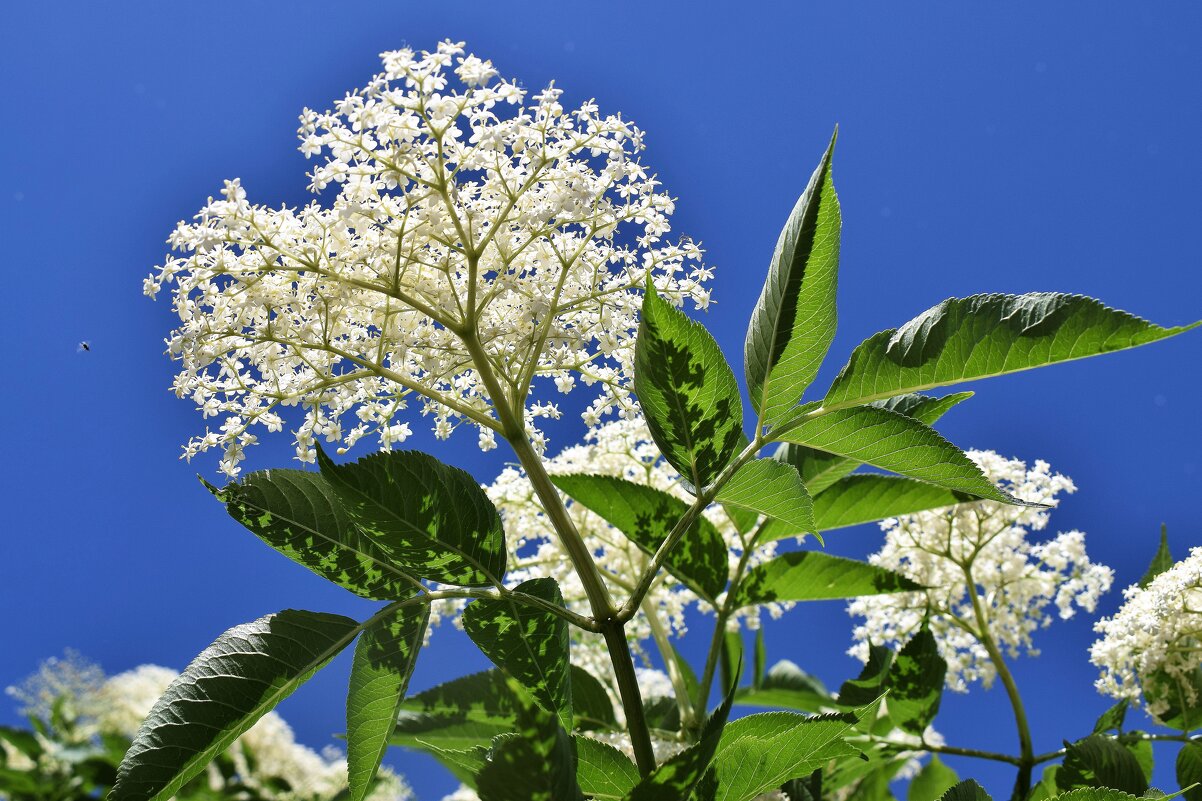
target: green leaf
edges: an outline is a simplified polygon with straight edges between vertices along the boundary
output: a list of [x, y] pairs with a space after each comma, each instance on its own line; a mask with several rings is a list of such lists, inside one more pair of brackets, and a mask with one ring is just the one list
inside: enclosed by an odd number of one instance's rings
[[477, 793], [482, 801], [584, 801], [576, 779], [576, 763], [572, 740], [553, 713], [543, 710], [517, 682], [509, 680], [510, 690], [517, 699], [516, 722], [517, 736], [502, 737], [495, 741], [487, 760], [477, 775]]
[[899, 328], [880, 332], [858, 346], [822, 401], [827, 408], [857, 405], [876, 399], [1078, 359], [1146, 344], [1184, 332], [1200, 324], [1165, 329], [1087, 297], [1057, 293], [1034, 293], [1023, 295], [981, 294], [962, 299], [948, 298]]
[[350, 676], [347, 703], [347, 756], [350, 798], [354, 801], [362, 801], [372, 785], [396, 722], [398, 712], [423, 643], [430, 612], [429, 603], [397, 607], [393, 613], [376, 618], [365, 628], [356, 645]]
[[[1120, 744], [1134, 756], [1139, 764], [1145, 780], [1150, 784], [1153, 775], [1155, 762], [1151, 740], [1141, 738], [1134, 740], [1121, 740]], [[1131, 735], [1144, 735], [1144, 732], [1132, 731]]]
[[887, 647], [870, 644], [868, 659], [857, 678], [846, 681], [841, 685], [838, 695], [838, 702], [842, 706], [855, 708], [864, 706], [879, 698], [888, 688], [890, 670], [895, 655]]
[[[0, 740], [5, 741], [23, 755], [35, 761], [41, 756], [43, 749], [36, 736], [31, 732], [9, 726], [0, 726]], [[0, 761], [4, 755], [4, 750], [0, 747]]]
[[616, 719], [612, 701], [600, 681], [590, 673], [578, 666], [570, 665], [572, 696], [572, 704], [575, 728], [579, 730], [611, 729], [616, 727]]
[[750, 715], [731, 722], [724, 730], [712, 766], [711, 791], [701, 796], [700, 801], [748, 801], [783, 784], [790, 779], [807, 775], [833, 759], [855, 755], [857, 750], [843, 739], [858, 720], [855, 714], [843, 713], [809, 717], [789, 712], [769, 712]]
[[700, 685], [697, 676], [685, 657], [680, 652], [675, 645], [670, 643], [672, 660], [683, 682], [685, 690], [689, 698], [695, 703], [699, 703]]
[[797, 551], [782, 554], [751, 569], [739, 586], [736, 607], [779, 601], [800, 601], [849, 598], [870, 595], [919, 590], [921, 586], [899, 574], [870, 564], [814, 551]]
[[978, 783], [970, 779], [961, 782], [951, 787], [940, 797], [940, 801], [992, 801], [992, 799]]
[[463, 676], [403, 699], [395, 730], [390, 740], [392, 744], [416, 749], [428, 744], [449, 750], [467, 750], [480, 745], [487, 745], [496, 735], [513, 732], [518, 702], [510, 690], [505, 675], [496, 669]]
[[1128, 699], [1123, 699], [1111, 707], [1098, 718], [1093, 729], [1093, 733], [1098, 734], [1110, 730], [1121, 731], [1129, 704]]
[[795, 406], [815, 376], [829, 348], [836, 329], [836, 295], [841, 222], [839, 204], [831, 176], [831, 164], [837, 131], [787, 221], [776, 244], [765, 283], [748, 326], [744, 351], [746, 378], [752, 405], [766, 426], [777, 422]]
[[271, 547], [321, 576], [363, 597], [380, 600], [394, 600], [409, 596], [418, 582], [391, 559], [386, 549], [358, 530], [345, 512], [328, 482], [317, 473], [282, 469], [252, 473], [243, 480], [218, 489], [202, 479], [202, 483], [223, 503], [231, 516]]
[[[522, 684], [544, 708], [558, 715], [561, 724], [569, 731], [572, 727], [571, 676], [569, 669], [569, 633], [566, 620], [548, 611], [518, 603], [511, 595], [501, 599], [479, 599], [468, 605], [462, 615], [463, 629], [491, 661]], [[562, 607], [563, 599], [557, 582], [552, 578], [534, 578], [519, 584], [514, 590]]]
[[[425, 743], [412, 747], [431, 756], [447, 769], [457, 780], [475, 790], [476, 786], [476, 776], [487, 760], [490, 750], [489, 746], [479, 745], [461, 750], [447, 749]], [[502, 734], [497, 737], [517, 736], [513, 734]]]
[[743, 465], [726, 484], [719, 489], [716, 499], [726, 505], [741, 507], [771, 517], [797, 534], [816, 532], [811, 498], [797, 471], [793, 466], [775, 459], [755, 459]]
[[1166, 727], [1186, 731], [1192, 731], [1202, 726], [1202, 664], [1178, 676], [1170, 675], [1162, 670], [1140, 676], [1145, 698], [1149, 705], [1163, 702], [1164, 709], [1154, 717]]
[[723, 508], [728, 517], [740, 533], [747, 534], [751, 532], [759, 521], [760, 515], [756, 512], [736, 506], [724, 505]]
[[763, 627], [756, 628], [754, 643], [753, 655], [752, 686], [756, 689], [761, 689], [765, 678], [766, 664], [766, 650]]
[[228, 630], [194, 660], [155, 703], [121, 763], [117, 782], [109, 797], [114, 801], [158, 801], [171, 798], [180, 788], [257, 721], [355, 639], [361, 625], [343, 616], [292, 610], [286, 610]]
[[1176, 776], [1179, 786], [1183, 788], [1198, 784], [1183, 793], [1186, 801], [1202, 801], [1202, 743], [1191, 741], [1184, 743], [1176, 758]]
[[[798, 471], [811, 494], [816, 497], [838, 480], [854, 471], [862, 463], [853, 459], [800, 445], [781, 443], [773, 458], [792, 464]], [[870, 405], [904, 414], [931, 426], [948, 410], [972, 396], [973, 392], [963, 392], [939, 398], [916, 394], [910, 394], [875, 402]]]
[[1160, 801], [1167, 801], [1179, 795], [1179, 793], [1171, 795], [1155, 794], [1151, 791], [1143, 796], [1136, 796], [1119, 790], [1100, 787], [1085, 787], [1062, 793], [1055, 796], [1056, 801], [1138, 801], [1138, 799], [1146, 799], [1154, 798]]
[[1039, 781], [1031, 790], [1026, 801], [1046, 801], [1060, 794], [1059, 788], [1056, 786], [1055, 777], [1059, 770], [1059, 765], [1048, 765], [1043, 770]]
[[733, 702], [734, 694], [733, 686], [721, 706], [710, 716], [703, 728], [698, 741], [662, 763], [650, 774], [642, 779], [627, 795], [624, 801], [664, 801], [668, 799], [687, 799], [705, 775], [716, 751]]
[[317, 456], [320, 469], [353, 521], [378, 544], [384, 547], [394, 563], [424, 579], [455, 585], [479, 586], [499, 583], [505, 572], [506, 556], [504, 535], [499, 514], [476, 480], [467, 472], [444, 464], [428, 454], [415, 451], [382, 451], [367, 456], [354, 463], [335, 465], [319, 447]]
[[623, 753], [611, 745], [583, 736], [573, 737], [577, 758], [577, 777], [581, 790], [588, 796], [599, 801], [622, 799], [639, 780], [639, 772], [633, 762]]
[[779, 434], [784, 440], [837, 454], [912, 478], [1002, 503], [1022, 503], [991, 483], [976, 464], [929, 426], [897, 412], [874, 406], [858, 406], [834, 411], [804, 420]]
[[766, 672], [759, 686], [751, 688], [740, 688], [736, 693], [736, 704], [745, 706], [776, 707], [808, 712], [816, 712], [835, 705], [834, 699], [818, 679], [807, 673], [790, 660], [781, 660]]
[[[654, 554], [689, 507], [684, 501], [652, 487], [612, 476], [573, 474], [551, 476], [552, 482], [576, 502], [605, 519], [648, 554]], [[716, 596], [725, 588], [729, 570], [727, 546], [721, 533], [704, 516], [698, 515], [688, 530], [669, 554], [665, 567], [676, 577], [712, 604]]]
[[936, 801], [948, 790], [959, 782], [959, 778], [955, 771], [944, 764], [936, 755], [932, 755], [930, 760], [911, 781], [908, 790], [907, 801]]
[[716, 342], [706, 329], [660, 298], [649, 283], [645, 292], [640, 325], [636, 342], [634, 386], [653, 439], [669, 463], [696, 489], [708, 485], [731, 460], [745, 440], [742, 428], [742, 403], [735, 377]]
[[1113, 738], [1105, 735], [1094, 734], [1074, 743], [1066, 744], [1066, 753], [1060, 770], [1055, 780], [1062, 791], [1082, 787], [1105, 787], [1139, 796], [1148, 789], [1148, 783], [1144, 776], [1142, 768], [1136, 757]]
[[1167, 527], [1162, 523], [1159, 546], [1147, 570], [1138, 583], [1139, 588], [1145, 588], [1155, 577], [1171, 568], [1174, 563], [1167, 541]]
[[816, 525], [821, 532], [977, 500], [972, 495], [914, 479], [897, 476], [866, 473], [846, 476], [814, 498], [814, 515]]
[[[741, 682], [741, 672], [746, 663], [744, 656], [744, 645], [742, 632], [726, 630], [723, 634], [723, 639], [719, 662], [720, 678], [720, 686], [735, 687]], [[740, 675], [735, 675], [737, 671]]]
[[901, 728], [914, 734], [921, 735], [936, 716], [939, 708], [948, 663], [939, 654], [936, 641], [929, 628], [925, 624], [897, 654], [889, 671], [888, 677], [889, 695], [886, 702], [890, 718]]

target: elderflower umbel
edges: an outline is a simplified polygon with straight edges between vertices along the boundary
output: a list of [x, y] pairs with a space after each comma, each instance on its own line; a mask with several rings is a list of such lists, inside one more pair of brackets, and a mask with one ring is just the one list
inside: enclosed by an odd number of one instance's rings
[[[516, 555], [505, 582], [512, 584], [540, 576], [552, 576], [559, 584], [567, 606], [584, 615], [591, 614], [582, 583], [530, 483], [518, 468], [507, 467], [487, 490], [503, 519], [510, 553]], [[588, 433], [585, 444], [569, 447], [544, 463], [550, 475], [584, 473], [619, 477], [671, 493], [686, 500], [692, 500], [680, 485], [680, 476], [662, 459], [641, 416], [636, 414], [601, 425]], [[600, 516], [568, 500], [569, 512], [618, 603], [622, 603], [650, 561], [650, 557]], [[683, 635], [685, 628], [685, 609], [700, 599], [668, 572], [662, 571], [626, 630], [637, 652], [654, 633], [652, 626], [659, 626], [663, 636]], [[601, 636], [573, 629], [572, 661], [602, 679], [612, 681], [612, 666]], [[727, 541], [732, 569], [737, 564], [743, 547], [738, 531], [720, 507], [712, 507], [705, 514]], [[760, 608], [748, 607], [739, 611], [743, 625], [757, 627]], [[771, 557], [776, 550], [773, 542], [748, 559], [751, 566]], [[775, 617], [791, 604], [769, 604], [762, 607]]]
[[371, 433], [385, 449], [405, 440], [410, 428], [396, 419], [415, 397], [441, 439], [465, 422], [481, 429], [480, 447], [492, 447], [498, 404], [525, 412], [525, 424], [559, 411], [549, 404], [527, 403], [530, 390], [568, 393], [579, 379], [599, 392], [584, 416], [594, 422], [611, 409], [629, 406], [628, 387], [641, 288], [648, 277], [673, 304], [709, 305], [700, 248], [689, 239], [667, 243], [674, 202], [639, 161], [644, 132], [618, 115], [602, 116], [593, 100], [568, 110], [554, 84], [532, 94], [449, 40], [430, 53], [401, 50], [382, 54], [384, 71], [324, 112], [304, 110], [300, 126], [301, 152], [319, 160], [310, 174], [310, 189], [323, 197], [300, 209], [252, 204], [239, 180], [231, 180], [189, 223], [181, 222], [168, 241], [176, 252], [143, 285], [150, 297], [169, 285], [181, 324], [167, 340], [169, 354], [183, 363], [172, 387], [219, 427], [189, 441], [184, 456], [220, 447], [222, 471], [233, 477], [257, 430], [280, 431], [283, 407], [302, 406], [306, 416], [294, 433], [298, 460], [312, 462], [318, 437], [350, 447]]
[[1194, 548], [1187, 557], [1156, 577], [1144, 588], [1134, 585], [1124, 590], [1125, 601], [1116, 614], [1097, 623], [1094, 629], [1103, 636], [1090, 647], [1091, 662], [1102, 671], [1095, 685], [1100, 692], [1137, 703], [1142, 699], [1148, 712], [1159, 719], [1174, 708], [1198, 706], [1197, 672], [1202, 665], [1202, 548]]
[[[929, 614], [929, 625], [948, 664], [947, 686], [962, 692], [972, 680], [990, 685], [997, 671], [982, 641], [985, 634], [1014, 657], [1021, 652], [1038, 655], [1031, 638], [1036, 629], [1052, 623], [1046, 607], [1054, 603], [1062, 620], [1073, 616], [1075, 606], [1092, 612], [1100, 595], [1110, 588], [1114, 572], [1106, 566], [1091, 563], [1085, 551], [1084, 533], [1071, 530], [1043, 543], [1027, 542], [1028, 532], [1045, 529], [1049, 516], [1045, 509], [979, 501], [882, 521], [886, 544], [868, 561], [900, 573], [930, 589], [919, 592], [861, 597], [848, 604], [849, 614], [865, 618], [852, 634], [857, 642], [848, 653], [866, 660], [869, 643], [900, 646], [911, 638]], [[993, 482], [1021, 499], [1055, 507], [1060, 493], [1076, 491], [1071, 479], [1051, 472], [1048, 463], [1038, 460], [1029, 471], [1025, 463], [987, 451], [967, 452]], [[974, 597], [984, 621], [983, 629], [974, 606]]]

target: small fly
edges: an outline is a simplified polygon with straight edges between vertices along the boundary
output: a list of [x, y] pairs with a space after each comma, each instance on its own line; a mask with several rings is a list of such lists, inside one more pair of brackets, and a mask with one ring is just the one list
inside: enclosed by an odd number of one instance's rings
[[77, 352], [90, 352], [92, 348], [90, 342], [85, 340], [78, 343], [77, 348]]

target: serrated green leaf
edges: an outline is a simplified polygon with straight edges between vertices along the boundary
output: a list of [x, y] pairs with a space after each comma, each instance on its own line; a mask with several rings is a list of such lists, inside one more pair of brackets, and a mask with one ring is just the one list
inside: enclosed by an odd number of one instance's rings
[[756, 512], [736, 506], [730, 505], [723, 505], [723, 508], [728, 517], [740, 533], [747, 534], [751, 532], [759, 521], [760, 515]]
[[758, 687], [740, 689], [736, 694], [735, 705], [784, 708], [807, 712], [816, 712], [834, 705], [834, 699], [818, 679], [807, 673], [790, 660], [781, 660], [771, 667], [764, 675]]
[[384, 547], [394, 563], [421, 578], [454, 585], [480, 586], [500, 583], [505, 573], [506, 555], [504, 535], [499, 514], [478, 483], [469, 473], [442, 463], [430, 455], [415, 451], [382, 451], [353, 462], [336, 466], [319, 448], [317, 456], [322, 475], [328, 481], [351, 519], [376, 543]]
[[937, 755], [932, 755], [929, 761], [910, 782], [907, 795], [907, 801], [936, 801], [948, 790], [959, 782], [958, 774], [942, 762]]
[[636, 345], [634, 386], [652, 437], [667, 461], [696, 489], [708, 485], [731, 460], [745, 439], [742, 429], [742, 403], [735, 377], [716, 342], [706, 329], [659, 297], [649, 284], [645, 293]]
[[1114, 730], [1118, 731], [1122, 729], [1129, 703], [1128, 699], [1123, 699], [1111, 707], [1099, 717], [1095, 723], [1093, 730], [1095, 734], [1102, 733], [1109, 730]]
[[347, 646], [360, 631], [360, 623], [342, 616], [293, 610], [286, 610], [228, 630], [194, 660], [155, 703], [121, 763], [117, 781], [109, 797], [113, 801], [159, 801], [172, 797], [180, 788], [257, 721]]
[[699, 801], [749, 801], [793, 778], [807, 775], [830, 760], [855, 755], [858, 751], [843, 739], [857, 722], [856, 714], [844, 713], [808, 717], [790, 712], [769, 712], [750, 715], [731, 722], [724, 730], [711, 768], [713, 776]]
[[[490, 750], [489, 746], [479, 745], [460, 750], [443, 748], [429, 743], [417, 743], [408, 747], [430, 755], [451, 773], [458, 781], [474, 790], [476, 789], [476, 776], [485, 763]], [[502, 734], [497, 737], [515, 736]]]
[[845, 681], [841, 686], [838, 695], [838, 701], [841, 706], [856, 708], [864, 706], [881, 697], [888, 687], [889, 673], [894, 657], [894, 653], [884, 646], [870, 644], [869, 657], [857, 678]]
[[663, 762], [650, 774], [642, 778], [626, 796], [624, 801], [663, 801], [668, 798], [687, 799], [704, 777], [716, 751], [732, 705], [734, 696], [733, 686], [722, 704], [706, 721], [698, 741]]
[[296, 470], [264, 470], [219, 489], [201, 481], [225, 506], [231, 516], [269, 546], [321, 576], [363, 597], [380, 600], [395, 600], [410, 595], [418, 582], [391, 559], [386, 549], [356, 528], [326, 480], [320, 474]]
[[1191, 741], [1183, 744], [1176, 758], [1176, 776], [1179, 786], [1183, 788], [1198, 784], [1183, 793], [1186, 801], [1202, 801], [1202, 743]]
[[[551, 476], [552, 482], [575, 501], [604, 519], [624, 534], [647, 554], [654, 554], [689, 507], [682, 500], [652, 487], [612, 476], [579, 474]], [[725, 588], [729, 572], [728, 550], [724, 539], [715, 526], [699, 514], [688, 530], [668, 555], [665, 568], [709, 603]]]
[[375, 618], [364, 630], [356, 645], [349, 681], [347, 704], [347, 758], [350, 797], [352, 801], [362, 801], [372, 785], [396, 722], [398, 712], [422, 646], [430, 612], [429, 603], [397, 607], [393, 613]]
[[582, 791], [588, 796], [599, 801], [622, 799], [639, 780], [639, 772], [633, 762], [623, 753], [611, 745], [583, 736], [573, 737], [577, 758], [577, 780]]
[[865, 473], [845, 476], [813, 499], [815, 524], [821, 532], [977, 500], [971, 495], [914, 479], [898, 476]]
[[517, 704], [504, 675], [496, 669], [463, 676], [403, 699], [396, 727], [390, 739], [391, 744], [414, 748], [429, 744], [448, 750], [466, 750], [489, 743], [495, 736], [513, 731]]
[[716, 500], [726, 505], [732, 505], [767, 515], [797, 534], [816, 533], [812, 502], [811, 498], [796, 469], [791, 465], [775, 459], [755, 459], [744, 464], [718, 492]]
[[1200, 324], [1165, 329], [1088, 297], [1055, 293], [1034, 293], [1023, 295], [982, 294], [961, 299], [949, 298], [899, 328], [880, 332], [859, 345], [832, 385], [822, 404], [829, 408], [858, 405], [876, 399], [1078, 359], [1142, 345], [1179, 334]]
[[890, 718], [901, 728], [914, 734], [921, 735], [934, 719], [939, 709], [947, 667], [946, 661], [941, 657], [934, 637], [928, 627], [924, 625], [897, 654], [889, 671], [888, 678], [889, 694], [886, 703]]
[[[1154, 771], [1155, 761], [1151, 740], [1142, 738], [1133, 740], [1123, 739], [1118, 742], [1131, 753], [1139, 764], [1145, 780], [1150, 784]], [[1143, 735], [1143, 732], [1137, 730], [1129, 733], [1133, 735]]]
[[745, 340], [744, 355], [746, 378], [752, 405], [765, 425], [774, 424], [791, 411], [814, 378], [828, 350], [836, 330], [836, 297], [841, 219], [838, 200], [831, 175], [831, 164], [837, 131], [786, 222], [775, 248], [765, 283], [752, 314]]
[[[791, 464], [797, 469], [809, 491], [815, 498], [841, 478], [853, 472], [862, 463], [854, 459], [800, 445], [781, 443], [773, 457]], [[906, 415], [931, 426], [947, 411], [972, 396], [973, 392], [962, 392], [939, 398], [917, 394], [910, 394], [887, 399], [868, 404]]]
[[1139, 588], [1145, 588], [1155, 577], [1171, 568], [1174, 563], [1167, 541], [1167, 528], [1163, 523], [1161, 527], [1159, 546], [1147, 570], [1138, 583]]
[[1004, 503], [1021, 503], [989, 481], [980, 468], [957, 448], [924, 423], [894, 411], [874, 406], [857, 406], [838, 410], [804, 420], [779, 434], [783, 440], [840, 455], [909, 477], [982, 498]]
[[961, 782], [951, 787], [940, 797], [940, 801], [992, 801], [992, 799], [978, 783], [970, 779]]
[[1116, 789], [1097, 787], [1087, 787], [1077, 789], [1054, 796], [1057, 801], [1138, 801], [1138, 799], [1145, 799], [1154, 798], [1158, 801], [1168, 801], [1180, 795], [1180, 792], [1169, 795], [1160, 794], [1152, 795], [1151, 790], [1147, 795], [1137, 796]]
[[741, 682], [741, 675], [735, 675], [736, 670], [740, 672], [746, 663], [744, 657], [744, 644], [741, 630], [732, 631], [728, 630], [723, 633], [719, 662], [720, 686], [735, 687]]
[[797, 601], [839, 599], [879, 594], [919, 590], [921, 586], [899, 574], [867, 563], [814, 551], [797, 551], [782, 554], [752, 568], [739, 586], [735, 607], [779, 601]]
[[[566, 620], [545, 610], [522, 604], [508, 596], [501, 599], [479, 599], [468, 605], [462, 615], [463, 628], [472, 640], [491, 661], [522, 684], [544, 708], [557, 715], [564, 729], [572, 729], [571, 676], [569, 669], [569, 633]], [[533, 578], [518, 585], [515, 591], [541, 599], [557, 606], [563, 606], [563, 599], [557, 582], [552, 578]]]
[[515, 721], [517, 736], [499, 738], [495, 741], [486, 761], [477, 775], [477, 793], [482, 801], [584, 801], [576, 779], [576, 761], [571, 736], [559, 725], [556, 715], [541, 708], [529, 694], [515, 680], [509, 680], [509, 688], [516, 700]]
[[1066, 745], [1066, 753], [1056, 780], [1060, 789], [1065, 791], [1080, 787], [1106, 787], [1139, 796], [1148, 789], [1148, 782], [1136, 757], [1113, 738], [1105, 735], [1093, 734], [1083, 739]]

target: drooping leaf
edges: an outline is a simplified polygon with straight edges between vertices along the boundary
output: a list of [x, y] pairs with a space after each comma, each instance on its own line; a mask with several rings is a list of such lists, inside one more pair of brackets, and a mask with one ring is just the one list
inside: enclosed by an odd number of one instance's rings
[[1034, 293], [1023, 295], [982, 294], [961, 299], [949, 298], [899, 328], [880, 332], [859, 345], [832, 385], [822, 404], [829, 408], [854, 406], [876, 399], [1078, 359], [1146, 344], [1179, 334], [1199, 324], [1166, 329], [1087, 297], [1057, 293]]
[[766, 649], [763, 628], [762, 626], [756, 629], [754, 642], [752, 680], [752, 685], [754, 689], [760, 689], [763, 685], [766, 669]]
[[381, 600], [397, 600], [411, 595], [418, 580], [392, 560], [387, 550], [357, 529], [343, 508], [327, 481], [320, 474], [296, 470], [265, 470], [218, 489], [204, 481], [205, 486], [223, 503], [231, 516], [271, 547], [321, 576], [363, 597]]
[[739, 587], [736, 605], [741, 606], [778, 601], [800, 601], [850, 598], [868, 595], [918, 590], [921, 586], [899, 574], [867, 563], [814, 551], [797, 551], [782, 554], [758, 565], [748, 572]]
[[890, 669], [893, 663], [894, 653], [887, 648], [879, 645], [870, 645], [868, 659], [857, 678], [845, 681], [841, 686], [838, 695], [838, 701], [841, 706], [852, 708], [858, 708], [869, 704], [880, 697], [888, 688]]
[[888, 678], [889, 695], [886, 702], [890, 718], [901, 728], [914, 734], [921, 735], [934, 719], [939, 709], [947, 667], [947, 663], [939, 653], [936, 641], [929, 628], [924, 625], [897, 654], [889, 671]]
[[879, 468], [986, 499], [1006, 503], [1021, 503], [989, 481], [980, 468], [957, 448], [928, 426], [914, 419], [893, 411], [873, 406], [858, 406], [837, 410], [801, 421], [779, 434], [784, 440], [844, 456]]
[[495, 741], [486, 761], [477, 775], [477, 793], [482, 801], [584, 801], [576, 777], [576, 760], [571, 737], [559, 724], [555, 714], [542, 709], [517, 681], [509, 680], [510, 691], [517, 700], [515, 720], [517, 735], [499, 738]]
[[744, 645], [742, 632], [726, 630], [723, 634], [722, 646], [720, 651], [719, 668], [721, 686], [730, 687], [737, 686], [741, 681], [741, 675], [735, 675], [736, 671], [740, 671], [746, 663], [744, 657]]
[[636, 766], [627, 756], [612, 745], [584, 736], [573, 737], [577, 758], [577, 777], [581, 790], [588, 796], [599, 801], [619, 800], [629, 793], [640, 777]]
[[958, 783], [950, 788], [940, 797], [940, 801], [993, 801], [986, 791], [975, 781], [970, 779]]
[[836, 329], [836, 294], [841, 222], [839, 206], [831, 175], [831, 164], [837, 131], [807, 186], [794, 207], [778, 239], [763, 288], [752, 315], [745, 340], [744, 357], [747, 384], [752, 405], [766, 426], [777, 422], [795, 406], [815, 376], [829, 348]]
[[835, 701], [820, 681], [789, 660], [781, 660], [771, 667], [764, 675], [759, 687], [741, 688], [736, 694], [736, 705], [783, 708], [813, 713], [833, 706]]
[[743, 465], [726, 484], [719, 489], [716, 499], [724, 504], [740, 507], [771, 517], [797, 534], [816, 533], [811, 498], [796, 469], [791, 465], [775, 459], [755, 459]]
[[384, 548], [393, 562], [421, 578], [454, 585], [479, 586], [499, 583], [505, 572], [506, 556], [504, 535], [499, 514], [478, 483], [466, 472], [444, 464], [427, 454], [415, 451], [382, 451], [353, 462], [336, 466], [319, 448], [318, 461], [322, 473], [355, 524], [377, 544]]
[[[841, 478], [853, 472], [862, 463], [854, 459], [800, 445], [782, 443], [772, 457], [790, 463], [797, 469], [812, 496], [817, 496]], [[963, 392], [939, 398], [917, 394], [909, 394], [868, 404], [906, 415], [931, 426], [947, 411], [964, 400], [972, 396], [972, 392]]]
[[1111, 707], [1098, 718], [1093, 729], [1093, 734], [1102, 733], [1109, 730], [1121, 731], [1129, 704], [1128, 699], [1123, 699]]
[[698, 801], [748, 801], [783, 784], [790, 779], [807, 775], [830, 760], [857, 755], [857, 750], [843, 739], [858, 720], [854, 713], [842, 713], [809, 717], [789, 712], [768, 712], [750, 715], [731, 722], [723, 732], [711, 769], [713, 776], [708, 786], [714, 788]]
[[1191, 741], [1183, 744], [1176, 758], [1176, 776], [1179, 786], [1183, 788], [1198, 785], [1184, 791], [1185, 801], [1202, 801], [1202, 743]]
[[1174, 563], [1167, 541], [1167, 527], [1162, 523], [1159, 546], [1147, 570], [1138, 583], [1139, 588], [1145, 588], [1157, 576], [1172, 567]]
[[514, 731], [517, 703], [502, 672], [495, 669], [457, 678], [406, 698], [402, 702], [396, 726], [390, 740], [392, 744], [416, 749], [427, 743], [448, 750], [468, 750], [477, 746], [486, 746], [495, 736]]
[[929, 761], [911, 781], [908, 790], [907, 801], [936, 801], [948, 790], [959, 782], [959, 778], [956, 772], [944, 764], [936, 755], [932, 755]]
[[977, 500], [971, 495], [910, 478], [866, 473], [845, 476], [814, 499], [815, 524], [821, 532]]
[[723, 702], [706, 721], [698, 741], [663, 762], [650, 774], [642, 778], [627, 795], [623, 801], [663, 801], [668, 798], [687, 799], [706, 774], [717, 748], [733, 702], [734, 692], [733, 686]]
[[1060, 770], [1057, 774], [1056, 781], [1061, 790], [1065, 791], [1080, 787], [1106, 787], [1139, 796], [1149, 788], [1137, 758], [1113, 738], [1105, 735], [1093, 734], [1083, 739], [1066, 745], [1066, 753]]
[[[462, 615], [463, 628], [472, 640], [491, 661], [522, 684], [544, 708], [556, 714], [566, 730], [572, 729], [571, 676], [569, 668], [569, 633], [566, 620], [548, 611], [519, 603], [510, 596], [500, 599], [479, 599], [468, 605]], [[541, 599], [557, 606], [563, 606], [563, 599], [556, 579], [543, 577], [528, 580], [516, 586], [515, 591]]]
[[[654, 554], [689, 508], [682, 500], [652, 487], [612, 476], [577, 474], [551, 476], [553, 483], [575, 501], [597, 514], [624, 534], [648, 554]], [[725, 587], [728, 575], [728, 550], [722, 535], [705, 517], [699, 515], [669, 554], [664, 567], [703, 598], [711, 602]]]
[[121, 763], [116, 784], [109, 797], [113, 801], [161, 801], [169, 798], [257, 721], [347, 646], [361, 630], [358, 622], [342, 616], [287, 609], [226, 631], [194, 660], [156, 702]]
[[430, 612], [429, 603], [397, 607], [392, 614], [381, 616], [365, 627], [356, 645], [350, 676], [347, 703], [347, 755], [350, 801], [362, 801], [372, 784], [395, 726], [398, 712], [423, 643]]
[[733, 457], [745, 439], [742, 429], [742, 403], [735, 377], [716, 342], [706, 329], [660, 298], [649, 284], [645, 293], [639, 330], [636, 342], [634, 386], [653, 439], [669, 463], [696, 489], [709, 484]]
[[610, 729], [616, 727], [617, 723], [612, 701], [600, 681], [586, 670], [576, 665], [570, 665], [572, 701], [575, 729], [582, 730]]

